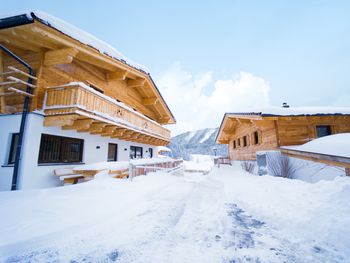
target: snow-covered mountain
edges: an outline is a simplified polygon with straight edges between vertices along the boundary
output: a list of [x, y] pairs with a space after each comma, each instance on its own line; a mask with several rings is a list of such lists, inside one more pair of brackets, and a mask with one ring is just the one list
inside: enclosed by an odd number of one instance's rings
[[178, 135], [172, 138], [170, 143], [168, 147], [172, 150], [173, 157], [181, 157], [186, 160], [190, 159], [189, 158], [190, 154], [197, 154], [214, 155], [214, 148], [217, 148], [217, 156], [227, 156], [228, 154], [227, 149], [227, 145], [223, 145], [215, 144], [215, 140], [217, 133], [219, 129], [217, 128], [208, 128], [204, 129], [190, 132], [186, 132]]

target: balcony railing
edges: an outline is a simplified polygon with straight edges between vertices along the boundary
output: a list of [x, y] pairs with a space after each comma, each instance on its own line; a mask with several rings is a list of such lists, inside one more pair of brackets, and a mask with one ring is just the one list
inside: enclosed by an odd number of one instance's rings
[[146, 135], [168, 141], [170, 140], [170, 131], [159, 124], [140, 113], [122, 103], [95, 90], [83, 83], [75, 82], [65, 85], [48, 88], [45, 95], [44, 110], [46, 116], [70, 114], [74, 113], [75, 114], [87, 116], [98, 121], [106, 122], [110, 125], [115, 125], [122, 128], [126, 128]]

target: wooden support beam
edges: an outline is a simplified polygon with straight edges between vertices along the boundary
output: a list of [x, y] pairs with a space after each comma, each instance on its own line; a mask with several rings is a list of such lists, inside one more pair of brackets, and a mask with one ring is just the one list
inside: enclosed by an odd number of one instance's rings
[[52, 51], [49, 51], [45, 53], [44, 64], [47, 66], [49, 66], [61, 64], [68, 64], [72, 62], [74, 57], [78, 54], [78, 50], [74, 48], [65, 48], [63, 49], [56, 50]]
[[11, 87], [10, 86], [7, 90], [11, 91], [18, 94], [19, 95], [31, 97], [34, 97], [34, 95], [18, 89]]
[[117, 126], [113, 125], [109, 125], [107, 126], [102, 129], [102, 134], [100, 135], [104, 136], [108, 136], [106, 137], [113, 135], [114, 132], [117, 128]]
[[93, 123], [93, 119], [76, 119], [72, 125], [63, 126], [62, 129], [65, 130], [73, 129], [80, 130], [85, 130], [89, 129], [91, 124]]
[[128, 73], [128, 71], [122, 70], [116, 70], [118, 71], [114, 71], [107, 74], [107, 77], [109, 81], [112, 80], [125, 80], [126, 77]]
[[93, 123], [90, 125], [89, 132], [94, 133], [102, 132], [104, 127], [107, 126], [107, 123], [104, 123], [97, 122]]
[[37, 80], [37, 78], [36, 77], [29, 74], [23, 71], [11, 66], [6, 67], [11, 70], [9, 71], [8, 71], [0, 73], [1, 76], [10, 75], [19, 74], [32, 79]]
[[50, 116], [46, 116], [44, 120], [44, 126], [58, 126], [73, 125], [74, 121], [78, 118], [78, 115], [76, 114], [71, 114], [67, 115], [60, 115]]
[[112, 137], [113, 138], [118, 138], [122, 137], [126, 130], [127, 129], [122, 128], [120, 129], [116, 129], [113, 134]]
[[159, 98], [155, 98], [156, 97], [152, 98], [149, 98], [143, 99], [142, 104], [146, 106], [148, 106], [155, 105], [159, 100]]
[[127, 82], [128, 87], [132, 88], [139, 87], [143, 87], [144, 83], [145, 85], [146, 79], [140, 78], [136, 78], [138, 79], [129, 79]]

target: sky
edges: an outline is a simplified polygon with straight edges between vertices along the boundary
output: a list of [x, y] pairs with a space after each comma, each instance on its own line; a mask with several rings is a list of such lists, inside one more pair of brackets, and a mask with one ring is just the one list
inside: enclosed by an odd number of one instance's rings
[[280, 106], [284, 101], [293, 106], [350, 106], [350, 1], [324, 0], [292, 1], [227, 0], [207, 1], [134, 1], [87, 1], [73, 0], [50, 1], [12, 0], [2, 2], [0, 13], [11, 13], [24, 10], [38, 9], [68, 22], [92, 34], [113, 46], [127, 57], [147, 67], [177, 120], [177, 124], [169, 127], [174, 135], [186, 131], [219, 126], [224, 113], [269, 106]]

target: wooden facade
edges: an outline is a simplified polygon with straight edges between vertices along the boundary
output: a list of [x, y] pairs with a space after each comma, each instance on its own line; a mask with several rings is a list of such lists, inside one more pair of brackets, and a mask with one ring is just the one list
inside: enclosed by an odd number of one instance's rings
[[350, 132], [350, 114], [321, 114], [309, 115], [309, 114], [293, 116], [281, 116], [268, 114], [254, 113], [227, 113], [224, 117], [217, 137], [216, 142], [220, 144], [228, 144], [230, 160], [256, 160], [256, 151], [275, 150], [281, 146], [300, 145], [312, 140], [320, 136], [317, 131], [321, 128], [329, 129], [330, 134]]
[[[79, 132], [86, 132], [153, 145], [167, 145], [170, 140], [170, 131], [161, 125], [168, 124], [174, 124], [176, 121], [149, 74], [143, 70], [135, 67], [120, 59], [115, 58], [101, 52], [95, 48], [81, 42], [49, 25], [31, 13], [30, 21], [19, 25], [5, 27], [0, 30], [0, 43], [32, 66], [35, 72], [35, 76], [30, 103], [30, 111], [39, 111], [45, 114], [44, 126], [60, 126], [64, 129], [73, 129]], [[25, 95], [27, 76], [25, 75], [26, 69], [5, 53], [0, 51], [0, 114], [10, 114], [21, 112]], [[15, 70], [23, 72], [18, 74]]]

